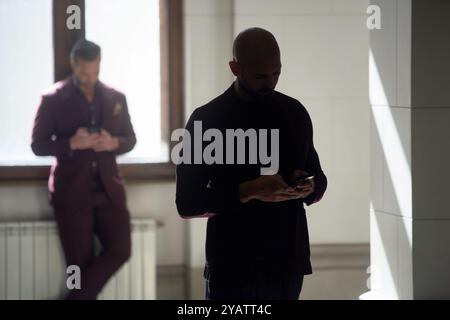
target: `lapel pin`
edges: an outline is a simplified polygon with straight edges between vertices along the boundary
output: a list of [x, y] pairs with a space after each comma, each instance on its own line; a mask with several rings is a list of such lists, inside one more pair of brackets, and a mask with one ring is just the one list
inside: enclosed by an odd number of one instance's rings
[[115, 116], [119, 115], [122, 110], [122, 105], [118, 102], [117, 101], [114, 107], [113, 114]]

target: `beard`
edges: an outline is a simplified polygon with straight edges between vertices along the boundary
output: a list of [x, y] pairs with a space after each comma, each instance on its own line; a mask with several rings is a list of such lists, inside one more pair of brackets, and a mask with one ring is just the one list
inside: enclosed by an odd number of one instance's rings
[[275, 90], [274, 89], [266, 88], [256, 91], [250, 89], [242, 80], [238, 80], [239, 84], [239, 85], [242, 90], [252, 101], [256, 103], [260, 103], [264, 104], [269, 102], [273, 96]]

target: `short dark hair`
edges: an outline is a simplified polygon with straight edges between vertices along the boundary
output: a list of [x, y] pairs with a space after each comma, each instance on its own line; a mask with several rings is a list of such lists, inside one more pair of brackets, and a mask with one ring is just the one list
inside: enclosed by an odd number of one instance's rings
[[101, 47], [96, 44], [95, 43], [85, 39], [81, 39], [76, 42], [71, 51], [70, 56], [71, 61], [75, 61], [78, 58], [80, 58], [87, 61], [92, 61], [94, 60], [99, 56], [101, 52]]

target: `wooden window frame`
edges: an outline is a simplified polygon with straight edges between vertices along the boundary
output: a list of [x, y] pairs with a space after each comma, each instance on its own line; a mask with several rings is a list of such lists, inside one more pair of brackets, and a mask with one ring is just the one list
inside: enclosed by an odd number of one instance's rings
[[[168, 162], [154, 163], [127, 163], [119, 164], [120, 171], [126, 180], [175, 181], [175, 166], [170, 160], [170, 152], [174, 144], [170, 139], [171, 131], [184, 126], [184, 76], [183, 53], [183, 0], [160, 0], [160, 33], [161, 89], [161, 127], [163, 139], [168, 142]], [[85, 37], [85, 0], [53, 0], [53, 34], [54, 56], [54, 78], [55, 82], [67, 77], [71, 72], [69, 53], [72, 47], [78, 39]], [[47, 165], [12, 165], [10, 166], [0, 166], [0, 181], [37, 180], [47, 180], [51, 167]], [[78, 5], [82, 11], [81, 30], [70, 30], [66, 28], [67, 10], [68, 5]]]

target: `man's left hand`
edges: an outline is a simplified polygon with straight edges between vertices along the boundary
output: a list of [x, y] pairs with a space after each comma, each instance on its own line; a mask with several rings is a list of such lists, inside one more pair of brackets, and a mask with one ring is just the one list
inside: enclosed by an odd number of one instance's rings
[[115, 150], [119, 147], [119, 141], [117, 137], [113, 137], [109, 132], [104, 129], [101, 129], [101, 132], [99, 138], [97, 142], [93, 147], [94, 152], [102, 152], [106, 151], [107, 152], [111, 152]]

